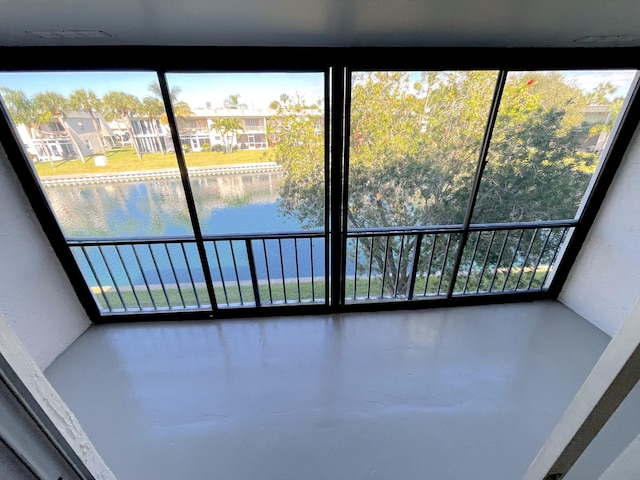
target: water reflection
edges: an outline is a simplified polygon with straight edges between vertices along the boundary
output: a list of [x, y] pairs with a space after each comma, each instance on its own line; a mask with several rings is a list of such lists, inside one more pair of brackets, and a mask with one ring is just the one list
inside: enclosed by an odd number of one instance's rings
[[[193, 235], [189, 214], [181, 180], [178, 176], [174, 178], [164, 178], [145, 181], [67, 185], [45, 184], [44, 188], [66, 237], [134, 237], [176, 235]], [[211, 175], [192, 177], [191, 184], [201, 226], [204, 234], [275, 232], [286, 230], [297, 230], [301, 228], [297, 221], [280, 215], [277, 208], [279, 200], [278, 189], [284, 175], [281, 171], [257, 174]]]

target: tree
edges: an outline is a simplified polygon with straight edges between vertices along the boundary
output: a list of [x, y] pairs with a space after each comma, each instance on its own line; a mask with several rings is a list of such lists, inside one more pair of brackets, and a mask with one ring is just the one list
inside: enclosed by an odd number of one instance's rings
[[68, 101], [69, 105], [72, 109], [89, 113], [93, 126], [97, 136], [102, 154], [106, 154], [103, 135], [101, 126], [99, 124], [94, 112], [100, 110], [101, 102], [97, 95], [92, 90], [77, 89], [70, 94]]
[[[345, 212], [349, 229], [461, 224], [469, 205], [471, 190], [497, 76], [496, 72], [469, 71], [465, 72], [370, 72], [354, 75], [351, 102], [348, 200]], [[595, 166], [593, 157], [577, 153], [578, 142], [584, 137], [584, 109], [588, 103], [585, 94], [556, 73], [511, 74], [505, 87], [489, 151], [489, 159], [475, 208], [474, 222], [506, 222], [572, 218]], [[300, 99], [284, 98], [276, 116], [273, 137], [277, 139], [273, 153], [288, 173], [281, 186], [281, 210], [307, 226], [321, 226], [324, 222], [324, 199], [317, 193], [324, 190], [324, 153], [321, 137], [316, 137], [317, 121]], [[407, 290], [416, 236], [390, 237], [389, 245], [362, 238], [361, 248], [366, 249], [379, 274], [385, 273], [387, 292]], [[433, 247], [434, 236], [424, 236], [423, 243], [426, 252]], [[445, 257], [446, 250], [438, 246], [436, 256]]]
[[161, 119], [165, 112], [163, 104], [157, 99], [150, 97], [145, 97], [142, 102], [139, 112], [146, 117], [155, 134], [158, 148], [164, 156], [166, 154], [159, 131], [156, 125], [156, 120]]
[[233, 142], [239, 132], [243, 131], [242, 124], [240, 120], [236, 118], [227, 118], [217, 117], [212, 120], [210, 129], [216, 131], [221, 135], [225, 148], [226, 153], [232, 153], [233, 149]]
[[[170, 90], [169, 95], [174, 115], [176, 116], [177, 120], [183, 119], [194, 114], [187, 102], [179, 100], [179, 97], [182, 91], [181, 87], [177, 86], [173, 86]], [[151, 98], [159, 101], [164, 106], [164, 101], [159, 83], [157, 82], [152, 82], [148, 87], [151, 94], [148, 98]], [[167, 114], [163, 106], [163, 112], [161, 116], [161, 120], [164, 125], [168, 124]]]
[[40, 128], [43, 123], [49, 123], [53, 117], [49, 112], [45, 111], [35, 102], [20, 90], [15, 90], [7, 88], [0, 88], [0, 93], [15, 124], [24, 124], [31, 139], [35, 140], [36, 145], [39, 145], [45, 155], [54, 168], [56, 165], [52, 155], [44, 139]]
[[238, 94], [232, 94], [227, 97], [224, 101], [224, 107], [230, 109], [240, 109], [242, 110], [247, 108], [247, 105], [243, 103], [240, 103], [240, 95]]
[[624, 98], [620, 96], [615, 96], [616, 91], [616, 87], [608, 82], [599, 85], [588, 95], [589, 103], [592, 105], [609, 106], [609, 111], [606, 120], [602, 123], [591, 126], [588, 134], [590, 137], [604, 135], [602, 141], [606, 142], [611, 131], [614, 123], [618, 117], [624, 101]]
[[66, 111], [69, 107], [68, 100], [62, 95], [56, 92], [50, 91], [46, 91], [35, 94], [33, 98], [34, 103], [41, 109], [56, 118], [62, 126], [73, 145], [82, 162], [85, 163], [85, 158], [79, 146], [74, 133], [69, 127], [66, 121]]
[[140, 161], [142, 157], [134, 135], [132, 123], [132, 116], [141, 109], [141, 103], [138, 98], [133, 95], [119, 91], [109, 91], [103, 96], [102, 101], [104, 108], [105, 118], [110, 121], [114, 120], [123, 122], [126, 127], [137, 156]]

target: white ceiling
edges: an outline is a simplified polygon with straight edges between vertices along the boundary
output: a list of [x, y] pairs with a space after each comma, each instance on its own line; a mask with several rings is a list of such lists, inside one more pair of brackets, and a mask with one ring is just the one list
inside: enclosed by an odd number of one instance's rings
[[[311, 0], [0, 0], [0, 46], [76, 45], [275, 46], [466, 46], [509, 47], [640, 46], [640, 1], [632, 0]], [[32, 32], [63, 32], [72, 38], [43, 38]], [[104, 36], [92, 36], [105, 31]]]

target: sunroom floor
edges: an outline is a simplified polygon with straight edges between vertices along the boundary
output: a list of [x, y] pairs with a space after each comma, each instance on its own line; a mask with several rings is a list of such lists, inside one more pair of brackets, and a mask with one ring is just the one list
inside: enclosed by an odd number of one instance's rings
[[[118, 480], [259, 480], [518, 480], [526, 469], [610, 340], [606, 335], [557, 301], [424, 310], [218, 321], [93, 325], [46, 370], [46, 376], [66, 401]], [[577, 466], [581, 480], [597, 479], [617, 451], [627, 444], [639, 422], [624, 422], [617, 438], [622, 447], [609, 446]]]

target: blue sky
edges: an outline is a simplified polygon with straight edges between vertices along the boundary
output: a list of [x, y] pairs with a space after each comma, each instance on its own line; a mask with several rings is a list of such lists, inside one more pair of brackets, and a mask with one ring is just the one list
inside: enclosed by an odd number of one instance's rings
[[[170, 87], [179, 86], [182, 90], [179, 99], [188, 102], [192, 108], [204, 107], [206, 102], [210, 102], [213, 108], [222, 108], [224, 99], [231, 95], [240, 95], [240, 103], [245, 103], [250, 108], [265, 108], [284, 93], [291, 95], [300, 94], [310, 103], [322, 98], [324, 86], [323, 73], [301, 73], [235, 73], [191, 74], [175, 73], [166, 75]], [[149, 95], [148, 84], [158, 81], [155, 72], [78, 72], [12, 73], [0, 73], [0, 86], [21, 90], [29, 96], [42, 91], [54, 91], [66, 95], [77, 89], [93, 90], [99, 97], [110, 90], [124, 91], [140, 98]]]
[[[309, 104], [323, 97], [323, 73], [297, 73], [212, 73], [200, 74], [173, 73], [166, 75], [170, 86], [179, 86], [182, 90], [179, 99], [188, 102], [192, 108], [205, 107], [205, 102], [210, 102], [213, 108], [223, 107], [223, 100], [232, 94], [240, 96], [240, 102], [247, 104], [248, 108], [265, 108], [283, 93], [290, 95], [301, 94]], [[30, 96], [38, 92], [52, 90], [66, 95], [79, 88], [93, 91], [100, 96], [110, 90], [118, 90], [127, 92], [142, 98], [149, 94], [148, 85], [157, 80], [155, 72], [75, 72], [15, 73], [0, 73], [0, 86], [21, 90]], [[604, 81], [609, 81], [619, 88], [618, 94], [625, 95], [635, 72], [631, 70], [615, 70], [611, 71], [596, 71], [564, 72], [585, 90], [590, 90]]]

